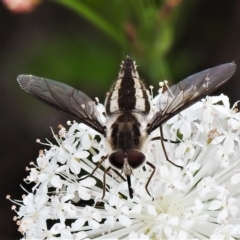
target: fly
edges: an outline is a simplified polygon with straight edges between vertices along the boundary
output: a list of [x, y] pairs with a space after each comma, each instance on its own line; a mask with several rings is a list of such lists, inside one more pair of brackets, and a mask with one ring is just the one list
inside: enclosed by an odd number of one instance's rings
[[[134, 197], [130, 177], [132, 173], [132, 169], [138, 168], [144, 164], [148, 164], [153, 170], [145, 187], [149, 196], [148, 185], [155, 171], [155, 167], [152, 163], [148, 162], [144, 154], [149, 142], [155, 140], [160, 140], [167, 160], [177, 167], [182, 168], [169, 160], [163, 144], [164, 139], [163, 137], [162, 124], [183, 110], [189, 107], [225, 83], [234, 73], [236, 69], [236, 63], [231, 63], [223, 64], [200, 72], [188, 77], [171, 87], [161, 95], [156, 104], [157, 110], [154, 116], [149, 121], [149, 114], [151, 109], [149, 94], [139, 77], [135, 62], [128, 55], [121, 65], [118, 77], [111, 90], [108, 94], [105, 101], [106, 115], [106, 122], [104, 126], [99, 119], [99, 113], [96, 108], [96, 104], [92, 99], [82, 92], [62, 83], [47, 79], [30, 75], [19, 75], [17, 80], [22, 89], [31, 95], [72, 116], [95, 130], [106, 138], [111, 150], [108, 155], [102, 159], [91, 174], [93, 174], [107, 157], [111, 166], [105, 170], [103, 178], [104, 190], [102, 198], [105, 194], [106, 175], [112, 168], [122, 171], [126, 176], [128, 185], [130, 198]], [[159, 127], [161, 137], [154, 138], [150, 139], [150, 134]]]

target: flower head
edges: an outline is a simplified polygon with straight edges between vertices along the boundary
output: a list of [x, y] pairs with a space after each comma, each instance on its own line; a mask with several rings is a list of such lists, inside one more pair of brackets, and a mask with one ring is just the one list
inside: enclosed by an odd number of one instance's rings
[[[95, 239], [197, 239], [235, 239], [240, 238], [240, 190], [238, 186], [240, 181], [240, 152], [239, 145], [240, 123], [240, 113], [230, 108], [227, 96], [220, 95], [219, 97], [208, 97], [192, 106], [171, 119], [163, 126], [164, 138], [180, 142], [176, 144], [169, 141], [164, 143], [165, 148], [169, 159], [176, 164], [183, 166], [183, 170], [166, 161], [160, 140], [150, 141], [145, 154], [148, 162], [155, 166], [155, 172], [148, 185], [149, 195], [146, 190], [146, 185], [153, 170], [148, 164], [133, 171], [131, 178], [134, 191], [132, 200], [129, 196], [127, 184], [123, 176], [113, 170], [105, 172], [109, 165], [108, 159], [103, 158], [107, 155], [106, 139], [95, 131], [84, 125], [73, 122], [67, 130], [61, 125], [59, 135], [55, 137], [57, 144], [47, 143], [49, 149], [41, 151], [36, 164], [30, 169], [30, 173], [26, 181], [35, 183], [33, 191], [26, 196], [22, 202], [16, 202], [21, 206], [17, 212], [19, 229], [24, 235], [24, 239]], [[159, 129], [151, 133], [151, 138], [159, 137]], [[156, 100], [152, 99], [153, 111]], [[102, 105], [98, 104], [99, 108], [103, 109]], [[102, 200], [103, 192], [106, 194]], [[104, 121], [104, 115], [100, 118]]]

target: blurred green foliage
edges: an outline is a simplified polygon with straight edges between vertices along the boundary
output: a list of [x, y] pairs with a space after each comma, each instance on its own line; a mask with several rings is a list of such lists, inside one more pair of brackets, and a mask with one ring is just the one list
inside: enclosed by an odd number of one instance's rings
[[[75, 86], [80, 85], [82, 90], [88, 92], [87, 88], [92, 89], [95, 94], [100, 94], [103, 98], [105, 92], [109, 90], [111, 83], [116, 79], [120, 64], [126, 54], [130, 54], [139, 66], [140, 76], [148, 83], [157, 86], [159, 81], [171, 78], [171, 69], [168, 57], [167, 57], [174, 43], [176, 27], [181, 16], [182, 6], [182, 0], [131, 0], [127, 1], [113, 0], [54, 0], [54, 2], [68, 8], [81, 17], [83, 21], [83, 26], [81, 26], [81, 32], [71, 33], [73, 32], [63, 31], [52, 38], [44, 39], [44, 36], [39, 37], [39, 41], [35, 41], [32, 47], [33, 54], [29, 55], [31, 59], [26, 59], [30, 71], [35, 75], [39, 75], [44, 72], [44, 77], [50, 77], [55, 79]], [[194, 3], [184, 4], [184, 10], [188, 6]], [[52, 69], [57, 69], [54, 74], [51, 73]]]
[[[190, 1], [176, 0], [92, 0], [52, 0], [53, 6], [65, 9], [68, 13], [64, 13], [61, 21], [52, 17], [51, 22], [55, 22], [55, 26], [47, 32], [38, 31], [28, 34], [31, 38], [36, 35], [34, 40], [28, 47], [28, 53], [24, 57], [23, 70], [29, 73], [67, 83], [82, 90], [92, 97], [99, 96], [102, 102], [112, 83], [116, 79], [121, 61], [129, 54], [136, 62], [139, 67], [140, 77], [145, 81], [147, 86], [152, 85], [157, 88], [158, 82], [166, 79], [170, 81], [178, 81], [189, 75], [189, 68], [193, 74], [195, 67], [206, 60], [206, 50], [222, 41], [227, 34], [226, 30], [228, 26], [224, 19], [220, 26], [211, 20], [211, 13], [207, 13], [201, 0]], [[216, 11], [221, 17], [221, 10], [216, 9], [220, 4], [212, 6]], [[71, 15], [77, 19], [74, 24], [68, 19]], [[44, 14], [44, 2], [39, 11]], [[202, 13], [204, 11], [204, 17], [199, 17]], [[227, 8], [221, 7], [227, 12]]]
[[[139, 65], [145, 67], [141, 69], [149, 74], [146, 75], [152, 79], [161, 79], [167, 76], [170, 76], [170, 72], [166, 56], [172, 46], [174, 37], [174, 22], [178, 21], [177, 17], [180, 11], [182, 1], [176, 0], [165, 1], [149, 0], [135, 0], [123, 1], [115, 0], [111, 1], [97, 0], [87, 0], [83, 1], [73, 0], [56, 0], [56, 2], [68, 7], [90, 22], [103, 33], [107, 35], [117, 44], [120, 50], [124, 55], [127, 51], [135, 60], [136, 58]], [[101, 47], [102, 43], [99, 43], [99, 47]]]

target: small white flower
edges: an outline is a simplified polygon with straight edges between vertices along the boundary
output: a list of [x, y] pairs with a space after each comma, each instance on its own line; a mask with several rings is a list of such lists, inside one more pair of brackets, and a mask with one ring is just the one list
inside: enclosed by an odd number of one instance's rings
[[[161, 239], [240, 239], [240, 190], [238, 186], [240, 182], [240, 114], [229, 107], [229, 102], [227, 96], [221, 95], [217, 97], [209, 97], [175, 116], [163, 126], [164, 138], [171, 140], [180, 140], [179, 144], [166, 142], [165, 146], [169, 159], [176, 164], [182, 166], [183, 170], [173, 165], [167, 161], [159, 141], [150, 141], [149, 145], [144, 153], [148, 161], [155, 166], [155, 172], [149, 184], [148, 189], [151, 196], [146, 192], [146, 184], [152, 171], [151, 167], [146, 164], [142, 167], [133, 171], [131, 178], [132, 187], [134, 191], [133, 198], [129, 198], [127, 183], [118, 174], [111, 170], [108, 175], [103, 172], [110, 164], [103, 157], [109, 154], [106, 139], [95, 131], [84, 125], [73, 122], [68, 130], [61, 126], [59, 136], [55, 137], [57, 145], [47, 142], [48, 150], [40, 151], [36, 164], [31, 167], [26, 182], [31, 182], [35, 184], [32, 192], [27, 194], [23, 201], [14, 201], [21, 207], [17, 210], [19, 229], [24, 235], [24, 239]], [[99, 112], [104, 113], [103, 105], [97, 104]], [[154, 104], [159, 96], [152, 100], [152, 112], [154, 112]], [[157, 129], [151, 136], [156, 137], [160, 135]], [[104, 124], [105, 118], [101, 113], [99, 118]], [[101, 167], [95, 170], [96, 164], [102, 161]], [[103, 186], [103, 178], [104, 174], [107, 185]], [[106, 196], [101, 200], [104, 192]]]
[[67, 186], [67, 190], [69, 193], [73, 193], [77, 192], [80, 199], [87, 200], [89, 200], [91, 197], [92, 192], [89, 188], [94, 186], [96, 184], [96, 180], [93, 178], [89, 177], [81, 181], [77, 182], [74, 184], [69, 184], [68, 188]]
[[51, 210], [50, 214], [51, 214], [53, 219], [59, 219], [62, 224], [64, 223], [67, 217], [71, 216], [71, 217], [76, 215], [77, 214], [77, 210], [75, 206], [74, 205], [70, 203], [66, 203], [66, 201], [68, 201], [74, 197], [74, 195], [73, 194], [69, 194], [65, 196], [63, 196], [60, 198], [56, 196], [51, 197], [51, 203], [50, 208], [51, 206]]
[[73, 224], [72, 222], [72, 227], [73, 231], [80, 230], [86, 222], [88, 223], [89, 227], [93, 228], [91, 229], [96, 229], [100, 228], [100, 226], [99, 222], [102, 220], [101, 213], [100, 211], [92, 207], [86, 206], [83, 210], [81, 215]]

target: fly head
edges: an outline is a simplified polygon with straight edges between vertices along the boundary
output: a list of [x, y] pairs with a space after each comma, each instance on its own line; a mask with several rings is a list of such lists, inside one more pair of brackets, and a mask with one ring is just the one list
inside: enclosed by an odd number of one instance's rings
[[112, 153], [109, 157], [109, 161], [111, 165], [117, 169], [122, 169], [123, 171], [126, 175], [130, 175], [131, 173], [131, 169], [135, 169], [139, 167], [144, 163], [146, 159], [145, 155], [141, 152], [137, 150], [133, 149], [132, 149], [125, 152], [124, 152], [121, 150], [116, 151]]

